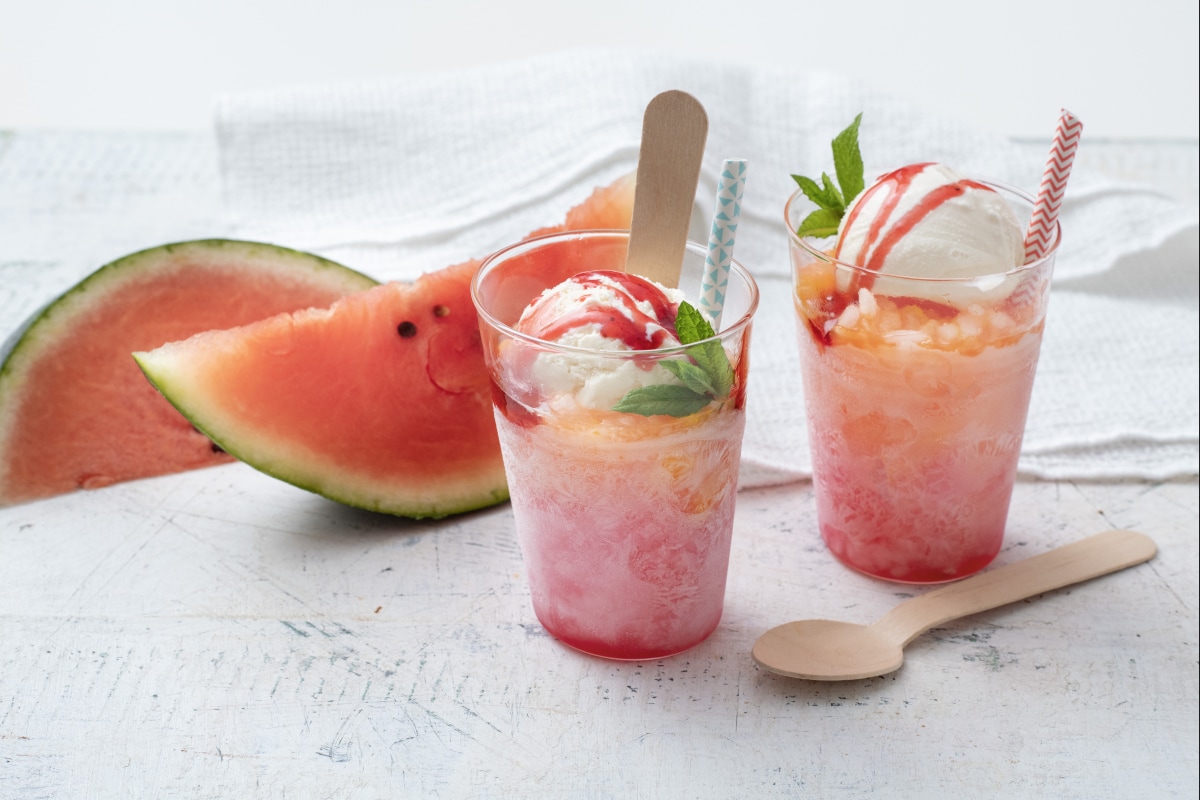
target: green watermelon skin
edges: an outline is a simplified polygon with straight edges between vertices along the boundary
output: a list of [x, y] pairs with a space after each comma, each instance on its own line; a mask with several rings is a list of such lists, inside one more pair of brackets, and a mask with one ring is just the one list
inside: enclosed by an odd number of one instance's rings
[[318, 256], [269, 244], [217, 239], [167, 244], [134, 253], [103, 266], [29, 318], [0, 351], [0, 507], [74, 491], [229, 462], [231, 458], [196, 429], [148, 384], [131, 356], [132, 351], [151, 349], [205, 330], [238, 326], [288, 311], [330, 304], [339, 298], [378, 285], [372, 278]]

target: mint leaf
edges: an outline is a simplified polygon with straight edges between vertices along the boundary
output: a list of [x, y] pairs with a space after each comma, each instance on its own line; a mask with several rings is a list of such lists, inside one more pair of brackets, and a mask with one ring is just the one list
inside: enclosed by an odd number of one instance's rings
[[846, 209], [865, 187], [863, 164], [858, 142], [858, 133], [862, 117], [860, 112], [848, 127], [838, 134], [831, 143], [837, 184], [825, 172], [821, 172], [821, 183], [803, 176], [791, 175], [803, 192], [819, 208], [804, 218], [797, 230], [797, 235], [823, 238], [836, 234]]
[[723, 400], [729, 395], [733, 382], [733, 369], [722, 344], [716, 340], [708, 341], [716, 335], [710, 323], [691, 305], [683, 300], [678, 308], [675, 324], [677, 337], [681, 344], [694, 346], [687, 348], [687, 355], [692, 360], [671, 359], [657, 362], [683, 384], [659, 384], [631, 390], [612, 408], [617, 411], [650, 416], [660, 414], [681, 417], [697, 412], [715, 400]]
[[724, 399], [729, 393], [733, 380], [733, 370], [723, 346], [719, 341], [712, 341], [697, 345], [689, 350], [689, 354], [706, 374], [713, 387], [714, 399]]
[[852, 124], [836, 136], [832, 143], [835, 169], [844, 200], [847, 205], [864, 189], [864, 168], [858, 142], [858, 131], [862, 116], [861, 111], [855, 118]]
[[720, 393], [713, 385], [707, 372], [699, 366], [687, 361], [665, 360], [657, 363], [682, 381], [684, 385], [699, 393], [710, 395], [716, 395]]
[[700, 343], [688, 350], [688, 354], [705, 373], [714, 389], [714, 399], [723, 399], [728, 393], [732, 385], [733, 370], [723, 346], [720, 341], [703, 341], [716, 335], [710, 323], [689, 303], [682, 301], [676, 319], [676, 329], [677, 337], [682, 344]]
[[681, 344], [689, 344], [713, 337], [715, 332], [708, 320], [703, 316], [687, 301], [681, 301], [675, 321], [676, 335]]
[[826, 207], [844, 209], [846, 204], [844, 198], [826, 172], [822, 172], [822, 183], [826, 194], [831, 197], [833, 202], [828, 203]]
[[797, 231], [797, 235], [804, 237], [824, 238], [837, 234], [842, 213], [831, 209], [819, 209], [809, 214], [801, 223]]
[[823, 186], [819, 185], [812, 179], [803, 176], [791, 175], [807, 197], [822, 208], [840, 206], [841, 198], [836, 189], [831, 184], [827, 175], [822, 174]]
[[701, 410], [712, 401], [713, 397], [695, 391], [687, 387], [673, 384], [658, 384], [631, 390], [614, 406], [614, 410], [627, 413], [633, 413], [645, 416], [666, 415], [677, 417], [687, 416]]

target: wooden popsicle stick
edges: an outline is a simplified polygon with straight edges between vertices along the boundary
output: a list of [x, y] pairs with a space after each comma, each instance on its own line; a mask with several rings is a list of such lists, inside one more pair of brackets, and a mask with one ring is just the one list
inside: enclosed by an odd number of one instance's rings
[[702, 105], [692, 96], [682, 91], [670, 90], [655, 96], [648, 105], [644, 115], [629, 246], [625, 267], [627, 272], [650, 278], [670, 288], [678, 285], [708, 128], [707, 115]]

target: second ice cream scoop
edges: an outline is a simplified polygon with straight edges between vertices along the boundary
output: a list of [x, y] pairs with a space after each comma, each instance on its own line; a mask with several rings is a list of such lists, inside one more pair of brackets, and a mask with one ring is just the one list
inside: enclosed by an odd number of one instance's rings
[[835, 258], [876, 272], [919, 278], [960, 279], [1007, 272], [1022, 264], [1024, 257], [1023, 229], [1009, 203], [997, 192], [982, 182], [963, 177], [943, 164], [923, 163], [902, 167], [885, 175], [858, 195], [847, 210], [840, 224]]

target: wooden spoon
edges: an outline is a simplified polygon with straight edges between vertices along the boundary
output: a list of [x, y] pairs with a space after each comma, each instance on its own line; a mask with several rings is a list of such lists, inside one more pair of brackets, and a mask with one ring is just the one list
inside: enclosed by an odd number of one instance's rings
[[625, 268], [627, 272], [650, 278], [665, 286], [676, 288], [678, 284], [707, 134], [708, 124], [706, 111], [695, 98], [683, 91], [671, 90], [655, 96], [648, 105], [644, 114], [629, 245]]
[[782, 675], [813, 680], [851, 680], [885, 675], [899, 668], [903, 661], [903, 647], [922, 633], [940, 624], [1143, 563], [1156, 555], [1156, 545], [1148, 536], [1128, 530], [1115, 530], [1096, 535], [1025, 560], [987, 571], [903, 602], [873, 624], [867, 625], [818, 619], [791, 622], [770, 629], [759, 638], [752, 650], [752, 658], [759, 666]]

